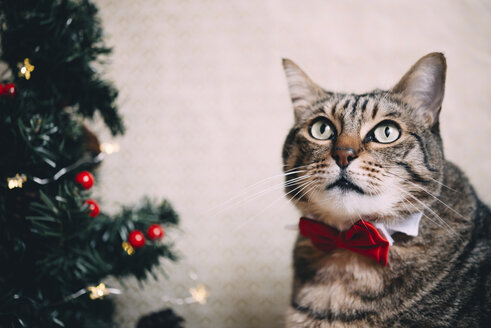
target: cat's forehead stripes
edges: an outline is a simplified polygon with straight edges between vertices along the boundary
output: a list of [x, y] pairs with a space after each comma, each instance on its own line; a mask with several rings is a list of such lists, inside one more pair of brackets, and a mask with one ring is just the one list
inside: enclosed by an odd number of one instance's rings
[[375, 118], [378, 112], [379, 106], [378, 107], [378, 102], [374, 104], [372, 111], [372, 119], [376, 119]]
[[361, 97], [357, 95], [354, 95], [355, 99], [351, 110], [350, 114], [353, 118], [356, 114], [356, 113], [358, 106], [359, 101]]
[[368, 104], [369, 98], [367, 97], [364, 101], [361, 108], [362, 114], [362, 116], [364, 112], [365, 112], [367, 104]]
[[[378, 118], [396, 118], [401, 116], [401, 112], [399, 108], [403, 105], [394, 99], [389, 99], [386, 92], [374, 92], [366, 94], [336, 94], [328, 99], [324, 98], [324, 103], [322, 106], [322, 111], [333, 119], [337, 120], [341, 126], [349, 125], [353, 128], [358, 127], [364, 122], [371, 120], [375, 120]], [[319, 114], [319, 107], [312, 113]]]
[[346, 127], [351, 132], [358, 130], [364, 120], [364, 113], [368, 110], [369, 113], [373, 108], [373, 104], [375, 100], [374, 96], [369, 95], [341, 94], [326, 101], [322, 107], [322, 109], [326, 115], [330, 116], [333, 120], [337, 121], [341, 127], [339, 133], [343, 133]]

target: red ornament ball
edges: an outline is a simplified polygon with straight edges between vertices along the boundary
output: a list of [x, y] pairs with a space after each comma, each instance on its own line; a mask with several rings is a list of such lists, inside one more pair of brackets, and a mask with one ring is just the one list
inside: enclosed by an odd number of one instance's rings
[[8, 83], [4, 85], [2, 84], [0, 84], [0, 95], [3, 96], [7, 96], [13, 98], [14, 98], [16, 90], [15, 85], [14, 83]]
[[75, 180], [78, 184], [80, 184], [85, 190], [89, 189], [93, 186], [95, 179], [94, 181], [94, 177], [90, 172], [86, 171], [82, 171], [76, 175]]
[[128, 242], [135, 248], [139, 248], [144, 246], [145, 242], [144, 234], [139, 230], [135, 230], [131, 231], [128, 238]]
[[84, 202], [86, 204], [88, 204], [89, 212], [89, 216], [93, 218], [97, 217], [99, 215], [100, 211], [99, 205], [98, 204], [95, 200], [91, 199], [89, 199]]
[[163, 238], [165, 234], [165, 232], [163, 228], [159, 225], [157, 224], [153, 224], [151, 225], [150, 225], [147, 231], [147, 236], [148, 236], [150, 240], [158, 240]]
[[10, 97], [13, 98], [14, 98], [16, 90], [15, 84], [13, 83], [8, 83], [4, 85], [2, 94]]

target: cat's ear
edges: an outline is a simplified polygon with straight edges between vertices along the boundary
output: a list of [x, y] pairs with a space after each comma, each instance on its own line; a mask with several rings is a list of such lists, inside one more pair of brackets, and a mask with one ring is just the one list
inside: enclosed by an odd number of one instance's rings
[[309, 109], [311, 105], [325, 93], [322, 88], [317, 85], [292, 61], [288, 59], [283, 59], [283, 67], [285, 71], [289, 91], [295, 113], [295, 117], [297, 121], [302, 116], [305, 111]]
[[430, 53], [417, 61], [390, 92], [401, 95], [403, 100], [416, 110], [417, 114], [422, 116], [428, 126], [432, 126], [438, 123], [438, 117], [440, 112], [444, 94], [446, 70], [446, 61], [443, 53]]

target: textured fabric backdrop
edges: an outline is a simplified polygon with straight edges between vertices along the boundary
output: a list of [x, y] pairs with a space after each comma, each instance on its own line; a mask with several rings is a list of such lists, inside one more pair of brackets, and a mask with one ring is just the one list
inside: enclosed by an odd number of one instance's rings
[[[163, 1], [99, 0], [101, 18], [107, 34], [107, 42], [115, 48], [107, 73], [121, 91], [119, 101], [128, 129], [125, 137], [117, 139], [122, 151], [108, 157], [101, 167], [96, 191], [104, 209], [115, 210], [118, 205], [137, 202], [144, 194], [171, 200], [182, 220], [181, 229], [166, 232], [168, 240], [175, 240], [183, 259], [177, 264], [162, 263], [169, 277], [139, 285], [133, 280], [125, 281], [123, 296], [117, 296], [117, 318], [123, 327], [134, 327], [137, 317], [170, 305], [187, 320], [186, 327], [242, 328], [257, 327], [281, 327], [289, 296], [291, 277], [291, 252], [295, 233], [284, 226], [297, 223], [297, 212], [282, 195], [280, 174], [282, 169], [281, 147], [293, 117], [281, 63], [282, 56], [293, 59], [316, 81], [327, 89], [361, 92], [377, 87], [389, 89], [418, 58], [432, 51], [444, 51], [448, 61], [447, 87], [441, 120], [446, 156], [465, 169], [483, 199], [491, 203], [490, 166], [491, 74], [491, 6], [489, 1], [268, 1], [260, 0], [236, 1]], [[163, 298], [187, 297], [188, 289], [199, 283], [190, 279], [189, 272], [196, 272], [199, 280], [207, 285], [211, 293], [206, 305], [174, 305], [166, 303]], [[97, 122], [91, 124], [103, 141], [111, 141], [108, 135]], [[237, 202], [228, 202], [232, 197], [262, 192], [258, 198], [239, 197]], [[248, 189], [250, 185], [268, 177], [274, 177]]]

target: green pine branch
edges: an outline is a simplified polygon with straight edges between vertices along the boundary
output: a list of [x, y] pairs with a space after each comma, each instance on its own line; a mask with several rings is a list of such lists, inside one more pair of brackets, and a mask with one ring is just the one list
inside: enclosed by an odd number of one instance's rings
[[[104, 44], [103, 34], [96, 7], [87, 0], [0, 0], [0, 83], [15, 83], [14, 96], [0, 94], [0, 242], [0, 327], [111, 327], [114, 307], [111, 297], [92, 300], [86, 292], [88, 286], [97, 285], [110, 275], [119, 278], [133, 276], [141, 280], [153, 275], [162, 258], [177, 260], [173, 247], [164, 236], [164, 241], [146, 241], [145, 246], [134, 250], [134, 254], [129, 255], [122, 246], [131, 231], [136, 229], [145, 232], [150, 224], [157, 223], [166, 229], [178, 225], [178, 216], [166, 200], [159, 203], [145, 199], [138, 205], [125, 207], [116, 215], [101, 214], [95, 218], [89, 217], [89, 208], [84, 202], [91, 197], [91, 190], [85, 190], [75, 182], [75, 176], [79, 171], [95, 169], [95, 163], [80, 159], [91, 158], [98, 149], [89, 149], [88, 131], [83, 122], [99, 113], [113, 135], [123, 134], [124, 126], [116, 106], [117, 89], [102, 77], [101, 68], [111, 50]], [[34, 67], [29, 80], [19, 74], [18, 63], [22, 63], [26, 57]], [[10, 189], [7, 182], [17, 174], [24, 174], [27, 178], [21, 188]]]

